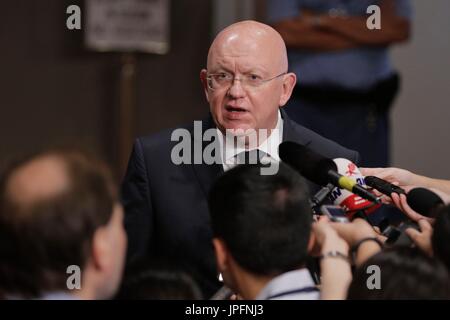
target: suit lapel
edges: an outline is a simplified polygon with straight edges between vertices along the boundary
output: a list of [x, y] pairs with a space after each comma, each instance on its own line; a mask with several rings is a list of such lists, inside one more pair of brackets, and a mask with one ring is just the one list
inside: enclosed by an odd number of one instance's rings
[[[211, 165], [204, 163], [202, 156], [202, 164], [193, 164], [193, 170], [206, 197], [208, 197], [209, 191], [216, 178], [224, 172], [223, 167], [221, 163], [215, 163]], [[192, 133], [193, 141], [193, 145], [196, 143], [201, 143], [202, 147], [202, 154], [207, 145], [213, 143], [218, 143], [217, 136], [214, 141], [203, 141], [202, 137], [197, 137]], [[202, 121], [202, 136], [206, 130], [210, 129], [214, 129], [215, 127], [211, 114], [208, 118]]]
[[294, 128], [294, 123], [288, 116], [286, 112], [282, 109], [280, 109], [282, 118], [283, 118], [283, 141], [290, 141], [298, 143], [302, 145], [307, 146], [311, 144], [312, 140], [308, 139]]
[[[288, 116], [284, 110], [280, 109], [283, 120], [283, 141], [290, 141], [298, 143], [305, 146], [309, 146], [314, 142], [310, 139], [305, 138], [305, 135], [301, 131], [302, 127], [295, 124]], [[313, 194], [319, 189], [319, 186], [309, 180], [305, 179], [308, 185], [310, 193]], [[297, 127], [297, 130], [294, 128]]]

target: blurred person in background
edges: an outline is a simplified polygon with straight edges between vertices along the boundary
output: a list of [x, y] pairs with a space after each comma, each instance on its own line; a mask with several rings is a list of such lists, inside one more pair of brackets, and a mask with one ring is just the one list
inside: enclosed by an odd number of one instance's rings
[[[120, 283], [125, 259], [126, 245], [126, 236], [123, 225], [123, 209], [118, 200], [117, 190], [109, 171], [104, 165], [77, 151], [62, 149], [56, 149], [37, 153], [16, 161], [3, 172], [0, 178], [0, 295], [6, 299], [107, 299], [113, 296]], [[80, 269], [80, 288], [73, 281], [74, 287], [69, 287], [69, 266], [74, 266]]]
[[[287, 45], [290, 65], [298, 80], [291, 99], [286, 107], [286, 111], [295, 121], [344, 146], [358, 151], [361, 155], [361, 164], [367, 166], [387, 166], [389, 162], [389, 148], [390, 144], [389, 115], [391, 106], [399, 88], [399, 77], [391, 63], [389, 56], [389, 49], [392, 45], [408, 40], [410, 32], [411, 9], [410, 0], [346, 0], [326, 0], [322, 1], [308, 0], [267, 0], [267, 13], [269, 23], [280, 33]], [[369, 29], [367, 23], [369, 17], [368, 8], [374, 4], [380, 7], [380, 29]]]

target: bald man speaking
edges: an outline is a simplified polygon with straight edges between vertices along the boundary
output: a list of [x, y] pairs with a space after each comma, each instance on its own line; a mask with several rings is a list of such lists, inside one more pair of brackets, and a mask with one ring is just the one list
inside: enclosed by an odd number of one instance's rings
[[330, 158], [345, 158], [358, 163], [358, 154], [322, 137], [290, 120], [281, 109], [289, 99], [297, 79], [294, 73], [289, 72], [285, 44], [278, 32], [269, 26], [253, 21], [243, 21], [227, 27], [217, 35], [209, 50], [206, 69], [201, 70], [200, 77], [209, 106], [210, 113], [207, 118], [184, 127], [168, 130], [152, 136], [138, 138], [135, 142], [122, 188], [122, 198], [126, 213], [125, 223], [129, 241], [128, 262], [142, 258], [164, 258], [189, 271], [199, 283], [205, 298], [209, 298], [220, 286], [217, 278], [207, 200], [212, 183], [220, 174], [238, 164], [251, 162], [255, 159], [262, 162], [275, 163], [279, 162], [278, 145], [284, 141], [293, 141], [306, 146]]

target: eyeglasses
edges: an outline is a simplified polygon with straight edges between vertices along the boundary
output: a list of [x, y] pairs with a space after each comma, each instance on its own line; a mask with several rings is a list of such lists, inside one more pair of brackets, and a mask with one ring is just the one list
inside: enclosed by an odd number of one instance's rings
[[212, 90], [220, 89], [225, 88], [229, 88], [233, 84], [235, 80], [241, 81], [241, 86], [248, 88], [255, 88], [260, 86], [265, 83], [287, 74], [287, 72], [284, 72], [278, 75], [268, 79], [263, 79], [259, 76], [254, 74], [247, 74], [243, 75], [239, 78], [236, 78], [232, 73], [220, 72], [222, 73], [210, 74], [207, 77], [208, 87]]

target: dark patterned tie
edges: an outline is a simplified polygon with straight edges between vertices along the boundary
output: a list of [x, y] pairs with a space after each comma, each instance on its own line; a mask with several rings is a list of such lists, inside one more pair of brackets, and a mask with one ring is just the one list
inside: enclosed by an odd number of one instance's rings
[[255, 149], [254, 150], [241, 152], [236, 156], [237, 158], [237, 164], [261, 164], [261, 162], [262, 158], [267, 154], [261, 150]]

